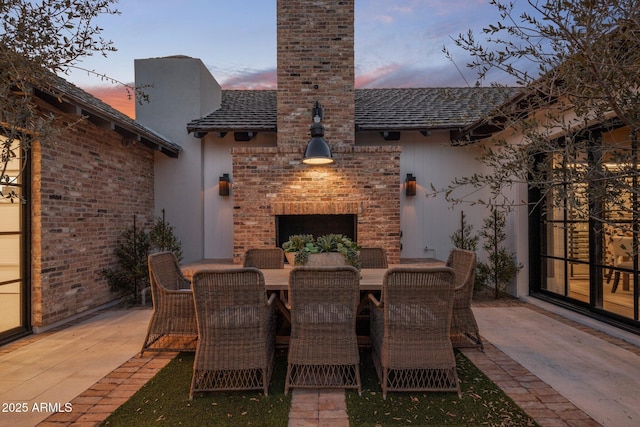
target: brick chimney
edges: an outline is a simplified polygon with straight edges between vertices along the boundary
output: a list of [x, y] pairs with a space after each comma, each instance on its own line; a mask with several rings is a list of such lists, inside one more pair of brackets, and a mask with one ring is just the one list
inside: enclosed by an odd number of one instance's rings
[[[293, 216], [316, 215], [346, 215], [355, 217], [358, 243], [362, 246], [378, 246], [386, 249], [390, 264], [399, 262], [400, 232], [400, 146], [355, 145], [354, 38], [354, 0], [277, 0], [277, 64], [278, 68], [277, 111], [277, 146], [236, 146], [232, 148], [233, 176], [234, 262], [241, 265], [246, 249], [279, 245], [275, 225]], [[310, 166], [302, 163], [303, 152], [310, 137], [310, 127], [313, 122], [312, 109], [317, 101], [323, 108], [324, 139], [330, 144], [335, 164]]]
[[354, 0], [341, 1], [335, 0], [310, 1], [300, 0], [277, 0], [277, 110], [278, 146], [305, 144], [310, 138], [309, 129], [312, 122], [311, 110], [317, 100], [324, 109], [323, 124], [325, 128], [325, 138], [332, 148], [338, 145], [351, 145], [355, 144], [354, 67]]

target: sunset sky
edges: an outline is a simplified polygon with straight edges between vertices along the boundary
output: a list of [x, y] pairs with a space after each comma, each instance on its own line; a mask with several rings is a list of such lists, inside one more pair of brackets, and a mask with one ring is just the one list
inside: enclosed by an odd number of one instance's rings
[[[97, 24], [104, 29], [103, 38], [112, 40], [118, 50], [107, 57], [96, 56], [86, 59], [80, 66], [125, 83], [134, 83], [134, 59], [182, 55], [200, 58], [224, 89], [276, 89], [276, 0], [236, 0], [232, 1], [210, 0], [121, 0], [117, 5], [120, 15], [101, 17]], [[497, 9], [486, 0], [355, 0], [355, 42], [356, 88], [472, 86], [476, 79], [475, 72], [466, 67], [469, 57], [467, 53], [456, 49], [451, 38], [470, 29], [479, 32], [483, 26], [496, 21], [498, 17]], [[66, 79], [132, 116], [134, 105], [123, 88], [81, 70], [74, 70]], [[442, 51], [443, 45], [455, 53], [455, 64], [446, 58]]]

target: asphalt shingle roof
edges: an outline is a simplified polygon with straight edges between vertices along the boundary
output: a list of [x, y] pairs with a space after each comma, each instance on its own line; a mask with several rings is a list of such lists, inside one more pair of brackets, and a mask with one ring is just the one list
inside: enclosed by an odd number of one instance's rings
[[221, 108], [202, 118], [194, 120], [187, 124], [188, 131], [275, 131], [277, 122], [277, 99], [275, 90], [222, 90]]
[[[476, 122], [493, 109], [497, 107], [514, 95], [514, 88], [411, 88], [389, 89], [355, 89], [355, 122], [357, 130], [418, 130], [462, 128]], [[273, 90], [223, 90], [221, 108], [202, 118], [191, 121], [187, 126], [188, 131], [212, 132], [217, 131], [276, 131], [277, 123], [277, 92]]]

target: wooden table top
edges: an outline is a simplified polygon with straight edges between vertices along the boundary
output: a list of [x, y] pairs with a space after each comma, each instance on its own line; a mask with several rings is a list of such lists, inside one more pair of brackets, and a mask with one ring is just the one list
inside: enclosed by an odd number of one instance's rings
[[[289, 273], [293, 267], [286, 265], [284, 269], [261, 269], [264, 276], [266, 289], [270, 291], [288, 290]], [[360, 288], [363, 291], [381, 291], [383, 279], [386, 269], [361, 269]], [[196, 271], [206, 269], [218, 269], [241, 268], [241, 266], [230, 264], [200, 262], [196, 263], [187, 264], [181, 267], [186, 277], [191, 278]], [[404, 264], [392, 265], [389, 267], [432, 267], [444, 264], [442, 263], [429, 263], [427, 264]]]

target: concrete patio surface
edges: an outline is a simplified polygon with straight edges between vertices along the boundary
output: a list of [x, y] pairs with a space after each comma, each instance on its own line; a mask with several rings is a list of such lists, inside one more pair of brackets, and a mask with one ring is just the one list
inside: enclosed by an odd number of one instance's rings
[[[475, 308], [474, 313], [483, 337], [589, 415], [600, 424], [607, 426], [640, 426], [640, 356], [637, 350], [606, 339], [601, 335], [580, 329], [566, 321], [550, 317], [528, 306], [513, 307], [493, 307]], [[638, 337], [628, 333], [628, 341], [638, 343]]]
[[[471, 360], [542, 426], [640, 426], [640, 407], [636, 404], [640, 395], [640, 337], [563, 310], [535, 301], [531, 304], [513, 301], [477, 304], [474, 308], [486, 346], [486, 352], [470, 349], [463, 351]], [[0, 348], [0, 404], [26, 404], [27, 412], [0, 412], [0, 426], [96, 426], [141, 387], [174, 357], [177, 353], [146, 353], [143, 358], [138, 355], [151, 311], [146, 309], [116, 310], [112, 309], [88, 317], [58, 330], [31, 336]], [[289, 426], [321, 426], [348, 425], [343, 391], [293, 390]], [[65, 403], [70, 403], [71, 411], [66, 410]]]
[[130, 310], [110, 310], [99, 313], [71, 326], [41, 336], [35, 335], [0, 348], [0, 426], [33, 426], [49, 417], [52, 411], [71, 412], [79, 408], [66, 405], [98, 381], [126, 362], [139, 351], [144, 338], [151, 311], [147, 310], [134, 309]]

